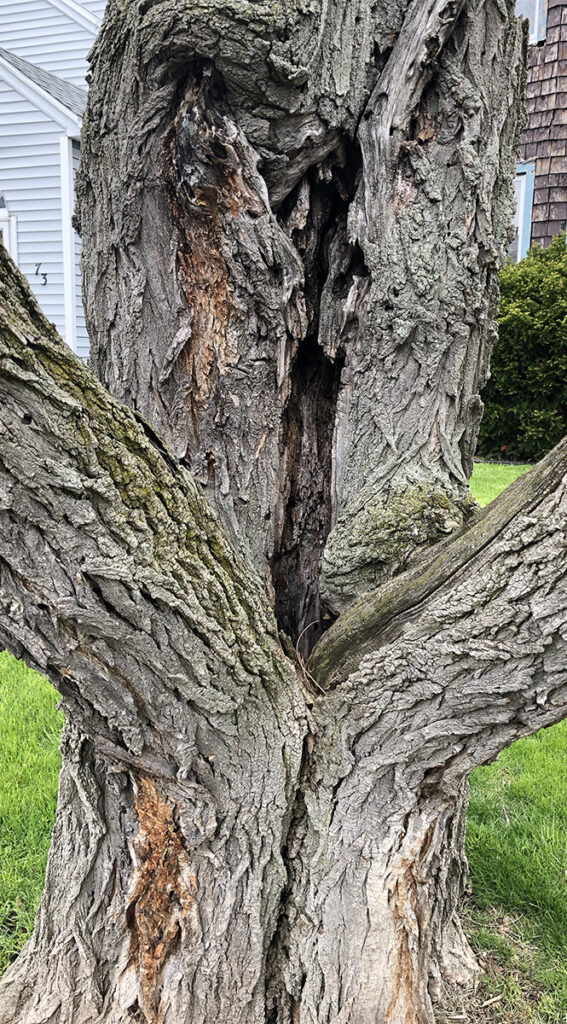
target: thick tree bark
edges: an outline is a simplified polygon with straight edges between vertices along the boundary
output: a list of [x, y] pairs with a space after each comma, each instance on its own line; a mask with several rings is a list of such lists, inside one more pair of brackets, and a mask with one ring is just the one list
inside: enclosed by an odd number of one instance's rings
[[[62, 693], [67, 719], [59, 805], [44, 897], [33, 937], [0, 985], [0, 1024], [78, 1024], [131, 1021], [166, 1024], [429, 1024], [442, 982], [465, 981], [475, 966], [455, 914], [464, 876], [463, 841], [468, 773], [517, 737], [566, 716], [565, 629], [565, 444], [483, 515], [476, 513], [467, 488], [494, 325], [498, 267], [505, 253], [522, 72], [522, 35], [510, 0], [331, 0], [311, 4], [118, 0], [111, 2], [95, 52], [79, 189], [86, 305], [99, 383], [60, 343], [4, 254], [0, 260], [0, 642], [44, 672]], [[423, 546], [457, 530], [428, 552]]]
[[420, 559], [415, 568], [341, 617], [315, 649], [308, 670], [318, 695], [308, 693], [278, 644], [273, 618], [255, 578], [224, 539], [217, 521], [183, 468], [178, 468], [146, 425], [107, 395], [46, 325], [17, 274], [3, 256], [0, 325], [1, 543], [0, 547], [1, 641], [46, 673], [61, 691], [68, 717], [59, 807], [45, 893], [34, 936], [1, 983], [1, 1022], [168, 1021], [429, 1022], [441, 980], [463, 979], [473, 963], [454, 913], [461, 883], [462, 793], [469, 771], [515, 739], [567, 715], [565, 542], [567, 441], [464, 531]]
[[58, 816], [44, 899], [33, 939], [4, 980], [1, 1020], [70, 1022], [186, 1020], [189, 990], [192, 1021], [262, 1019], [266, 951], [277, 920], [286, 874], [282, 856], [301, 760], [307, 713], [296, 675], [280, 648], [274, 620], [258, 582], [225, 541], [217, 520], [185, 471], [179, 469], [147, 426], [111, 399], [49, 328], [3, 255], [0, 311], [0, 608], [0, 642], [45, 673], [63, 694], [63, 706], [74, 727], [66, 742]]
[[304, 785], [306, 814], [297, 827], [296, 862], [302, 867], [288, 902], [286, 952], [291, 968], [285, 991], [298, 1001], [300, 1020], [428, 1021], [440, 980], [462, 981], [471, 958], [454, 913], [461, 883], [462, 791], [472, 767], [490, 761], [509, 743], [564, 716], [567, 697], [566, 467], [567, 439], [524, 481], [517, 482], [467, 530], [420, 560], [417, 566], [372, 598], [361, 600], [331, 628], [314, 651], [308, 668], [327, 694], [316, 707], [317, 739]]
[[232, 536], [274, 582], [279, 622], [296, 639], [308, 625], [303, 652], [318, 638], [325, 609], [333, 615], [404, 565], [414, 548], [461, 525], [471, 508], [467, 490], [494, 327], [498, 267], [506, 248], [523, 73], [521, 31], [510, 0], [397, 0], [289, 4], [161, 0], [150, 5], [136, 2], [112, 6], [97, 47], [83, 145], [79, 216], [84, 241], [85, 295], [95, 371], [115, 395], [141, 411], [188, 464]]

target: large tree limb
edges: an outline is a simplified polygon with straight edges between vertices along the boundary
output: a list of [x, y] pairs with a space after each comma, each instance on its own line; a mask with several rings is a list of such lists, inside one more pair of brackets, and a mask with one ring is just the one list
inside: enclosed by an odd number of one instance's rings
[[[193, 989], [193, 1019], [260, 1020], [265, 958], [286, 876], [281, 857], [306, 729], [305, 706], [295, 672], [280, 648], [274, 621], [258, 581], [227, 543], [216, 518], [185, 471], [177, 466], [147, 425], [113, 399], [71, 353], [43, 317], [4, 251], [0, 252], [0, 642], [46, 674], [63, 695], [65, 712], [81, 733], [64, 768], [58, 830], [69, 861], [60, 883], [48, 890], [36, 937], [3, 983], [2, 1021], [39, 1020], [122, 1022], [132, 1006], [148, 1020], [179, 999], [178, 985]], [[51, 942], [50, 912], [62, 924], [51, 974], [43, 961]], [[29, 992], [38, 970], [45, 982], [41, 993]], [[160, 995], [164, 970], [169, 980], [163, 1008]], [[236, 994], [232, 979], [243, 964]], [[101, 972], [101, 991], [90, 983]]]
[[[365, 595], [338, 619], [320, 641], [309, 662], [309, 670], [323, 687], [332, 688], [356, 671], [366, 654], [376, 650], [392, 636], [400, 635], [405, 623], [415, 617], [427, 600], [434, 599], [460, 578], [478, 573], [482, 584], [486, 570], [486, 558], [491, 559], [500, 546], [516, 533], [521, 533], [523, 523], [534, 515], [541, 521], [546, 515], [546, 502], [557, 494], [567, 470], [567, 441], [563, 441], [536, 467], [512, 484], [482, 512], [478, 512], [470, 525], [422, 554], [408, 571], [378, 590]], [[561, 562], [556, 560], [556, 571], [561, 574]]]
[[294, 831], [298, 872], [281, 935], [289, 970], [286, 993], [309, 1019], [320, 1021], [347, 1021], [432, 1021], [431, 997], [437, 995], [441, 979], [461, 980], [472, 960], [454, 913], [463, 882], [461, 850], [464, 826], [463, 787], [473, 767], [491, 760], [512, 741], [565, 718], [567, 707], [567, 439], [534, 470], [489, 507], [474, 526], [434, 550], [421, 564], [344, 614], [315, 648], [309, 666], [319, 683], [331, 688], [313, 710], [319, 732], [302, 793], [306, 812]]
[[336, 428], [336, 515], [321, 563], [321, 591], [326, 604], [337, 611], [405, 567], [416, 546], [435, 540], [466, 522], [471, 510], [467, 487], [483, 405], [480, 399], [496, 334], [494, 319], [498, 298], [497, 270], [505, 255], [511, 207], [510, 185], [521, 118], [518, 101], [524, 86], [521, 27], [513, 16], [513, 6], [477, 0], [464, 4], [440, 0], [434, 4], [413, 3], [361, 119], [359, 134], [364, 172], [348, 215], [348, 239], [361, 247], [369, 281], [348, 350]]

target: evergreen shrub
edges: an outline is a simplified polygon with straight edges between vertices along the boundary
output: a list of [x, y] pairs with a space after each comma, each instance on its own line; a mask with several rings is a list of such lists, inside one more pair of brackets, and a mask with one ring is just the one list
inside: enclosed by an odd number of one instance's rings
[[477, 451], [483, 457], [513, 461], [535, 461], [548, 452], [567, 432], [567, 247], [564, 233], [555, 238], [547, 249], [534, 245], [527, 256], [517, 264], [508, 263], [501, 272], [501, 300], [499, 316], [499, 339], [491, 359], [491, 377], [482, 395], [485, 407]]

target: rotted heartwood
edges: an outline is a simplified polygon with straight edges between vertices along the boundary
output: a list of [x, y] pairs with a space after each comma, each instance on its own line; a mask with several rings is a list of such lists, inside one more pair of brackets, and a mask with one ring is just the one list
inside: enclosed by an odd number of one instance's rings
[[154, 0], [111, 2], [96, 48], [83, 140], [77, 218], [83, 237], [85, 302], [93, 348], [92, 371], [76, 360], [43, 317], [7, 256], [0, 255], [0, 642], [46, 674], [60, 691], [67, 718], [58, 810], [43, 897], [33, 937], [0, 982], [0, 1023], [11, 1024], [431, 1024], [443, 986], [469, 982], [477, 967], [456, 915], [466, 873], [463, 849], [468, 774], [515, 739], [566, 716], [566, 441], [482, 514], [467, 490], [499, 297], [497, 272], [506, 252], [515, 148], [520, 130], [525, 41], [510, 0], [297, 0]]

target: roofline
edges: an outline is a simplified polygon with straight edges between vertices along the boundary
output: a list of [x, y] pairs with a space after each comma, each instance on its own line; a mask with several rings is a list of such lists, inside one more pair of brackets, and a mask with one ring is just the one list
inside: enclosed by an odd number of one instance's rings
[[0, 55], [0, 71], [2, 76], [20, 95], [34, 103], [45, 113], [61, 127], [65, 129], [67, 135], [73, 136], [80, 132], [81, 126], [81, 117], [75, 114], [62, 103], [53, 97], [44, 89], [17, 69]]
[[72, 17], [78, 23], [95, 35], [98, 33], [101, 22], [93, 13], [87, 10], [74, 0], [48, 0], [52, 5]]

